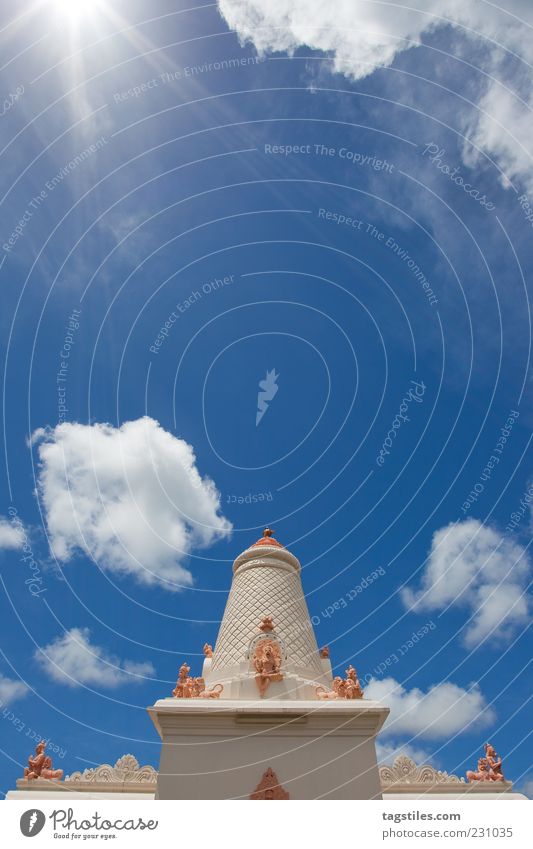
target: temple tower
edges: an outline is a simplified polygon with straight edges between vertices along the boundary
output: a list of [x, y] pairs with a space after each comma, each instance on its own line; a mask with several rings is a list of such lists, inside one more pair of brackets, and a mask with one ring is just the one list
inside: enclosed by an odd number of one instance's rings
[[333, 678], [328, 649], [319, 651], [302, 588], [300, 561], [274, 538], [271, 530], [266, 529], [263, 537], [238, 556], [233, 565], [233, 580], [214, 651], [206, 645], [202, 676], [193, 678], [186, 662], [182, 663], [173, 696], [161, 699], [148, 710], [163, 741], [157, 787], [157, 799], [224, 798], [265, 799], [355, 799], [382, 798], [374, 739], [386, 718], [389, 709], [365, 699], [354, 668], [350, 665], [344, 678]]

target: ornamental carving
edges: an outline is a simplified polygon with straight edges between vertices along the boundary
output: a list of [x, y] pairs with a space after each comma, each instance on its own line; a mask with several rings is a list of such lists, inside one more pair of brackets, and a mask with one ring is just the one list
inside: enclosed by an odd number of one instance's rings
[[211, 645], [207, 643], [205, 643], [203, 648], [203, 652], [206, 658], [212, 658], [213, 654], [213, 649]]
[[63, 776], [63, 769], [52, 769], [52, 758], [45, 754], [46, 742], [42, 739], [36, 746], [35, 754], [28, 757], [28, 766], [24, 770], [24, 779], [29, 780], [41, 779], [52, 780], [61, 780]]
[[500, 782], [505, 780], [502, 770], [502, 758], [496, 752], [492, 744], [487, 743], [484, 747], [485, 757], [481, 757], [478, 761], [477, 770], [467, 770], [466, 777], [468, 782], [485, 781], [489, 781]]
[[384, 786], [396, 784], [421, 784], [425, 785], [436, 784], [464, 784], [464, 780], [455, 775], [450, 775], [446, 772], [438, 770], [429, 765], [417, 766], [413, 760], [405, 755], [401, 755], [396, 758], [392, 766], [386, 765], [379, 767], [380, 782]]
[[276, 775], [272, 769], [268, 768], [263, 775], [261, 780], [254, 791], [250, 796], [250, 800], [286, 800], [290, 798], [289, 794], [280, 784]]
[[87, 769], [82, 772], [78, 771], [66, 777], [65, 781], [73, 783], [89, 783], [93, 784], [102, 783], [141, 784], [157, 784], [157, 771], [151, 765], [140, 766], [136, 758], [132, 754], [127, 754], [118, 759], [114, 767], [108, 764], [103, 764], [95, 768]]
[[256, 671], [256, 681], [259, 691], [261, 697], [263, 697], [271, 682], [283, 680], [283, 675], [281, 669], [282, 658], [280, 645], [274, 640], [270, 639], [263, 639], [256, 646], [253, 658], [253, 665]]

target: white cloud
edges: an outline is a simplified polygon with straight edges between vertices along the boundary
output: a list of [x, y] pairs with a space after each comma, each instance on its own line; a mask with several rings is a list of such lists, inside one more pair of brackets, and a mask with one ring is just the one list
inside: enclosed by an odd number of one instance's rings
[[24, 543], [24, 533], [22, 527], [15, 526], [7, 519], [3, 517], [0, 517], [0, 550], [5, 549], [20, 549]]
[[528, 622], [528, 599], [526, 592], [530, 570], [530, 562], [524, 547], [500, 536], [496, 531], [473, 518], [441, 528], [434, 534], [431, 549], [418, 592], [406, 587], [401, 594], [406, 607], [419, 611], [442, 609], [450, 605], [466, 608], [471, 617], [464, 634], [465, 645], [472, 647], [489, 638], [501, 641], [511, 638], [514, 633]]
[[468, 689], [464, 689], [450, 682], [443, 682], [430, 687], [426, 693], [418, 688], [408, 690], [393, 678], [379, 679], [371, 679], [365, 689], [365, 696], [369, 699], [379, 701], [390, 708], [390, 713], [381, 734], [392, 736], [406, 734], [415, 735], [429, 739], [448, 738], [456, 734], [466, 732], [474, 722], [478, 728], [490, 724], [494, 719], [494, 712], [486, 706], [485, 698], [477, 686], [473, 685]]
[[154, 669], [151, 663], [137, 663], [119, 659], [98, 646], [91, 644], [89, 628], [72, 628], [46, 646], [36, 650], [35, 657], [45, 670], [54, 680], [72, 687], [87, 685], [97, 685], [103, 687], [114, 688], [124, 684], [142, 683], [145, 676], [154, 676]]
[[0, 673], [0, 705], [9, 705], [14, 701], [23, 697], [28, 693], [28, 687], [23, 682], [6, 677]]
[[193, 449], [189, 444], [167, 432], [153, 419], [144, 417], [116, 428], [108, 424], [87, 425], [63, 422], [52, 430], [37, 430], [31, 440], [38, 445], [40, 463], [38, 486], [44, 509], [52, 553], [61, 563], [69, 562], [79, 550], [94, 558], [101, 569], [132, 576], [139, 582], [148, 585], [160, 584], [171, 591], [192, 583], [192, 576], [185, 564], [194, 547], [205, 547], [230, 534], [232, 525], [220, 513], [220, 498], [213, 481], [199, 474]]
[[[301, 46], [323, 51], [331, 56], [335, 70], [354, 80], [364, 78], [381, 66], [390, 66], [397, 55], [418, 44], [421, 38], [444, 26], [453, 26], [451, 49], [453, 53], [453, 35], [472, 40], [483, 51], [476, 60], [485, 73], [494, 76], [494, 81], [464, 67], [464, 74], [477, 83], [478, 109], [467, 117], [465, 126], [469, 128], [469, 137], [491, 156], [497, 158], [509, 178], [520, 178], [533, 192], [533, 163], [530, 138], [531, 112], [514, 95], [506, 91], [500, 83], [529, 92], [533, 82], [533, 70], [524, 63], [533, 61], [533, 7], [530, 0], [508, 0], [505, 10], [493, 4], [460, 0], [412, 0], [408, 5], [401, 2], [373, 3], [366, 0], [336, 0], [334, 14], [330, 5], [320, 0], [218, 0], [219, 9], [230, 27], [236, 30], [241, 42], [252, 42], [261, 54], [271, 51], [293, 52]], [[525, 61], [510, 67], [504, 47]], [[471, 148], [465, 148], [465, 161], [473, 162]], [[525, 97], [529, 107], [533, 109], [533, 98]]]

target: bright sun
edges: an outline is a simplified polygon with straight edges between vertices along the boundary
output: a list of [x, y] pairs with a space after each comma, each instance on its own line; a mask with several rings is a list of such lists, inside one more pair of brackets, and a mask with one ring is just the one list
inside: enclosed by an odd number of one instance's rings
[[71, 20], [77, 20], [87, 16], [93, 12], [100, 5], [98, 0], [53, 0], [53, 4], [57, 12]]

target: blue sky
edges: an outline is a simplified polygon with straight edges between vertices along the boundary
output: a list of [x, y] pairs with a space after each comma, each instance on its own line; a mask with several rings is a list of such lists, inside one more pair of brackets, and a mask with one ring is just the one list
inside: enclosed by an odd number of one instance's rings
[[[199, 671], [203, 643], [214, 642], [230, 582], [232, 560], [269, 525], [302, 562], [304, 588], [320, 644], [329, 644], [336, 670], [354, 662], [372, 694], [394, 707], [380, 753], [387, 759], [399, 748], [456, 773], [473, 766], [487, 737], [503, 755], [506, 774], [523, 787], [531, 775], [528, 615], [531, 459], [530, 313], [532, 168], [524, 123], [530, 109], [526, 64], [531, 47], [524, 3], [510, 3], [515, 19], [479, 1], [465, 11], [452, 1], [430, 4], [432, 17], [381, 4], [339, 3], [337, 29], [321, 28], [321, 4], [226, 0], [194, 9], [188, 3], [99, 3], [75, 15], [52, 1], [21, 6], [16, 19], [3, 12], [2, 37], [0, 331], [4, 371], [0, 558], [2, 585], [0, 696], [2, 707], [1, 789], [13, 787], [38, 734], [58, 745], [55, 763], [71, 773], [130, 753], [157, 766], [160, 744], [144, 708], [171, 691], [182, 659]], [[266, 380], [268, 407], [256, 426], [259, 383]]]

